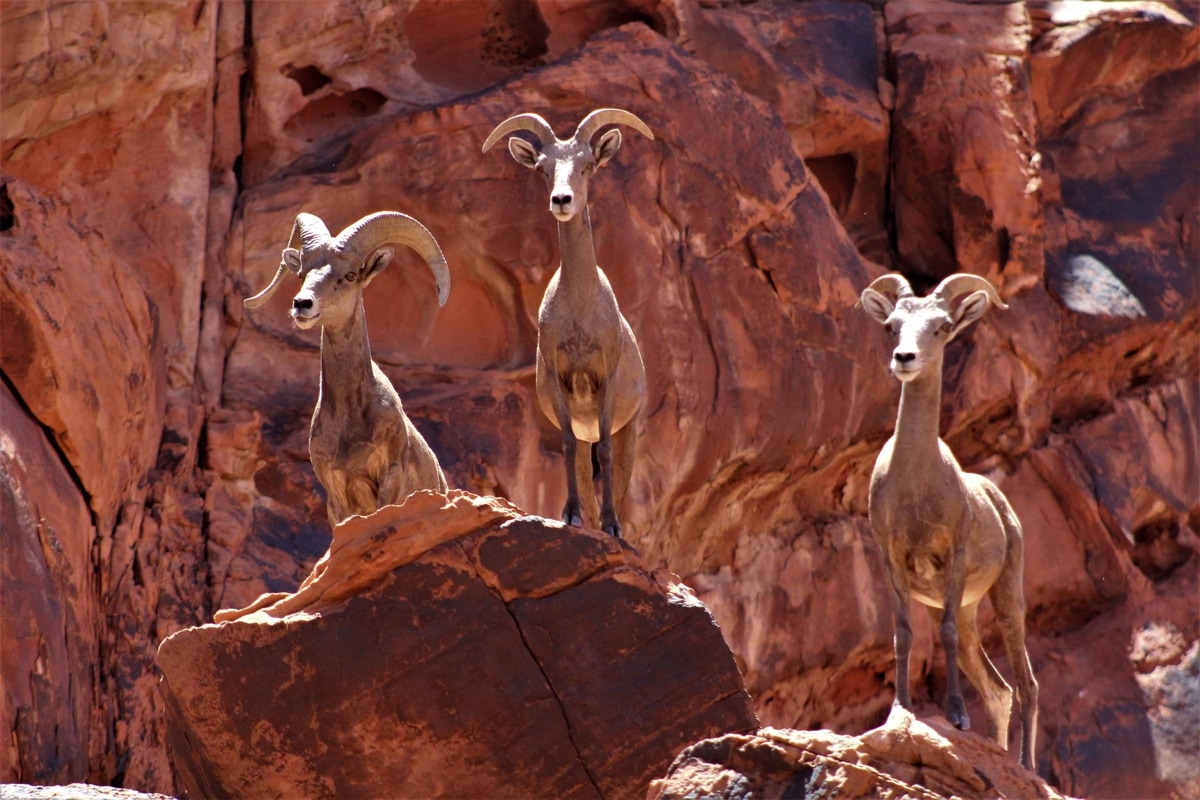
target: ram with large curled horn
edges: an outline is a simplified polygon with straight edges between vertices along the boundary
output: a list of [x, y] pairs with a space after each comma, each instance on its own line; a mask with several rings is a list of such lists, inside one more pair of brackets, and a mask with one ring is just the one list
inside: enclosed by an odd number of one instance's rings
[[891, 273], [877, 279], [861, 293], [861, 303], [868, 313], [886, 328], [892, 339], [890, 369], [902, 384], [895, 434], [886, 442], [875, 463], [868, 495], [869, 518], [882, 554], [895, 615], [896, 705], [912, 709], [908, 671], [912, 640], [908, 603], [913, 598], [928, 609], [946, 655], [948, 688], [945, 709], [948, 720], [963, 730], [970, 725], [961, 690], [959, 668], [983, 697], [986, 734], [1007, 749], [1013, 693], [982, 647], [976, 621], [978, 607], [985, 594], [990, 600], [1015, 682], [1020, 718], [1017, 740], [1020, 764], [1034, 770], [1038, 689], [1025, 643], [1025, 602], [1023, 592], [1023, 535], [1021, 523], [1001, 490], [985, 476], [964, 471], [939, 434], [944, 346], [982, 316], [990, 305], [1007, 308], [992, 285], [982, 277], [960, 273], [945, 278], [928, 297], [917, 297], [903, 276]]
[[[597, 264], [587, 200], [588, 179], [617, 153], [623, 138], [615, 127], [596, 137], [603, 128], [616, 124], [626, 125], [652, 140], [653, 133], [638, 117], [621, 109], [605, 108], [588, 113], [568, 140], [559, 139], [541, 115], [522, 113], [501, 122], [484, 141], [484, 153], [506, 135], [521, 132], [532, 134], [535, 144], [515, 135], [508, 139], [508, 150], [518, 163], [543, 175], [549, 194], [549, 210], [557, 221], [561, 261], [547, 288], [539, 309], [536, 363], [536, 387], [541, 409], [562, 432], [562, 451], [567, 465], [567, 500], [562, 514], [567, 525], [583, 526], [585, 509], [603, 530], [620, 538], [622, 531], [617, 515], [630, 482], [636, 437], [636, 419], [645, 390], [645, 370], [635, 335], [620, 310], [608, 278]], [[595, 481], [599, 479], [602, 500], [597, 504]]]
[[321, 325], [320, 387], [310, 429], [309, 452], [315, 474], [326, 490], [329, 520], [333, 526], [352, 515], [366, 515], [385, 505], [399, 503], [417, 490], [447, 491], [447, 484], [435, 454], [405, 413], [395, 388], [371, 357], [362, 291], [392, 260], [395, 244], [408, 246], [420, 255], [434, 275], [439, 305], [445, 305], [451, 285], [446, 259], [434, 237], [416, 218], [389, 210], [364, 217], [333, 237], [321, 219], [309, 213], [299, 213], [275, 276], [265, 290], [243, 302], [249, 309], [261, 306], [274, 294], [289, 271], [303, 282], [292, 301], [291, 318], [301, 330]]

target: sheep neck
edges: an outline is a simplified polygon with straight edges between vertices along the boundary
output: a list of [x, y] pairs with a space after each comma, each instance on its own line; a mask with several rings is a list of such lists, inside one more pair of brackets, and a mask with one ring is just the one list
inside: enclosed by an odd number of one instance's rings
[[345, 324], [337, 327], [323, 326], [321, 342], [321, 370], [319, 406], [331, 413], [338, 413], [338, 409], [365, 408], [369, 388], [373, 382], [373, 368], [370, 346], [367, 333], [363, 303], [360, 297], [354, 312]]
[[589, 210], [585, 207], [581, 214], [577, 214], [566, 222], [559, 222], [558, 226], [561, 260], [562, 282], [570, 286], [584, 287], [599, 281]]
[[939, 429], [941, 398], [941, 370], [933, 370], [930, 374], [920, 376], [911, 381], [903, 383], [894, 435], [894, 449], [896, 453], [903, 453], [903, 461], [907, 466], [901, 473], [919, 479], [926, 466], [940, 462]]

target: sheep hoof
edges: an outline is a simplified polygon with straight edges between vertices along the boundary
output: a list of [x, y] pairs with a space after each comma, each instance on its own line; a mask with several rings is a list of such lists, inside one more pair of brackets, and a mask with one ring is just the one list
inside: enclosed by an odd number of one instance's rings
[[564, 509], [563, 514], [563, 522], [570, 526], [583, 528], [584, 524], [581, 509], [576, 505], [569, 502]]
[[946, 711], [948, 720], [957, 728], [961, 730], [969, 730], [970, 726], [969, 716], [966, 711], [964, 702], [961, 697], [953, 698], [948, 702]]
[[619, 539], [622, 539], [622, 530], [619, 523], [614, 522], [603, 527], [603, 531]]

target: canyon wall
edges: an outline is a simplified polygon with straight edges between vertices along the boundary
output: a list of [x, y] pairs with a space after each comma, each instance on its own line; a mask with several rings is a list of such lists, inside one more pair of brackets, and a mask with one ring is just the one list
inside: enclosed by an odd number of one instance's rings
[[[598, 256], [641, 343], [648, 375], [634, 476], [623, 515], [627, 538], [649, 565], [678, 574], [714, 614], [765, 725], [858, 734], [883, 722], [892, 696], [891, 613], [865, 511], [869, 469], [893, 425], [898, 388], [887, 369], [888, 337], [855, 303], [871, 278], [899, 269], [922, 291], [956, 270], [988, 276], [1010, 307], [990, 312], [946, 351], [942, 433], [962, 463], [1001, 485], [1025, 526], [1031, 658], [1042, 686], [1038, 772], [1062, 793], [1102, 798], [1200, 792], [1196, 743], [1200, 568], [1200, 308], [1200, 41], [1193, 7], [1160, 3], [741, 2], [537, 0], [117, 3], [15, 0], [0, 7], [0, 372], [0, 479], [2, 483], [0, 781], [112, 784], [147, 791], [176, 792], [155, 652], [166, 637], [269, 592], [294, 591], [331, 543], [322, 492], [307, 461], [307, 427], [317, 392], [318, 336], [289, 324], [290, 284], [260, 310], [240, 304], [269, 281], [297, 211], [319, 214], [335, 232], [369, 212], [390, 208], [418, 217], [440, 241], [454, 277], [449, 303], [437, 309], [430, 277], [411, 253], [400, 253], [365, 296], [372, 350], [457, 489], [503, 497], [527, 512], [556, 518], [566, 496], [557, 432], [539, 410], [532, 387], [537, 305], [557, 263], [557, 239], [543, 184], [500, 149], [479, 152], [493, 125], [517, 111], [538, 111], [564, 136], [593, 107], [632, 110], [655, 132], [654, 142], [632, 135], [589, 185]], [[917, 616], [913, 693], [923, 713], [935, 713], [946, 676], [924, 614]], [[990, 652], [1002, 649], [986, 605], [980, 625]]]

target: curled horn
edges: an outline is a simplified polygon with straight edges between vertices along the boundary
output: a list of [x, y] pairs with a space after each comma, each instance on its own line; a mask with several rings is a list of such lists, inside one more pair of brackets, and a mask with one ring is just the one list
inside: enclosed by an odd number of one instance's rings
[[523, 130], [532, 132], [537, 136], [541, 143], [556, 141], [557, 137], [550, 126], [540, 115], [532, 113], [522, 113], [511, 117], [498, 125], [487, 138], [482, 148], [482, 152], [486, 152], [507, 134]]
[[243, 305], [248, 308], [257, 308], [264, 304], [274, 293], [288, 269], [286, 264], [281, 260], [277, 271], [268, 286], [257, 294], [243, 300]]
[[[316, 216], [302, 212], [296, 217], [287, 248], [292, 250], [311, 251], [329, 239], [329, 232], [323, 222]], [[284, 275], [290, 269], [284, 256], [282, 257], [276, 273], [267, 287], [252, 297], [243, 300], [244, 307], [255, 308], [262, 306], [276, 291]]]
[[430, 268], [436, 282], [439, 307], [447, 301], [450, 289], [450, 276], [446, 260], [439, 245], [429, 230], [413, 217], [397, 212], [388, 211], [371, 214], [355, 223], [340, 234], [335, 247], [343, 253], [353, 254], [356, 259], [363, 260], [382, 245], [391, 242], [402, 244], [416, 251]]
[[890, 273], [879, 277], [870, 284], [868, 288], [878, 292], [891, 292], [895, 294], [897, 299], [914, 296], [913, 291], [908, 281], [901, 274], [895, 273]]
[[939, 283], [932, 294], [939, 299], [947, 303], [962, 294], [967, 292], [981, 290], [986, 292], [990, 301], [999, 308], [1004, 309], [1008, 308], [990, 282], [979, 276], [966, 273], [959, 273], [948, 276]]
[[603, 108], [592, 111], [579, 123], [574, 135], [575, 140], [580, 142], [589, 143], [597, 131], [603, 127], [614, 124], [622, 124], [630, 126], [652, 141], [655, 137], [648, 126], [632, 113], [617, 108]]

